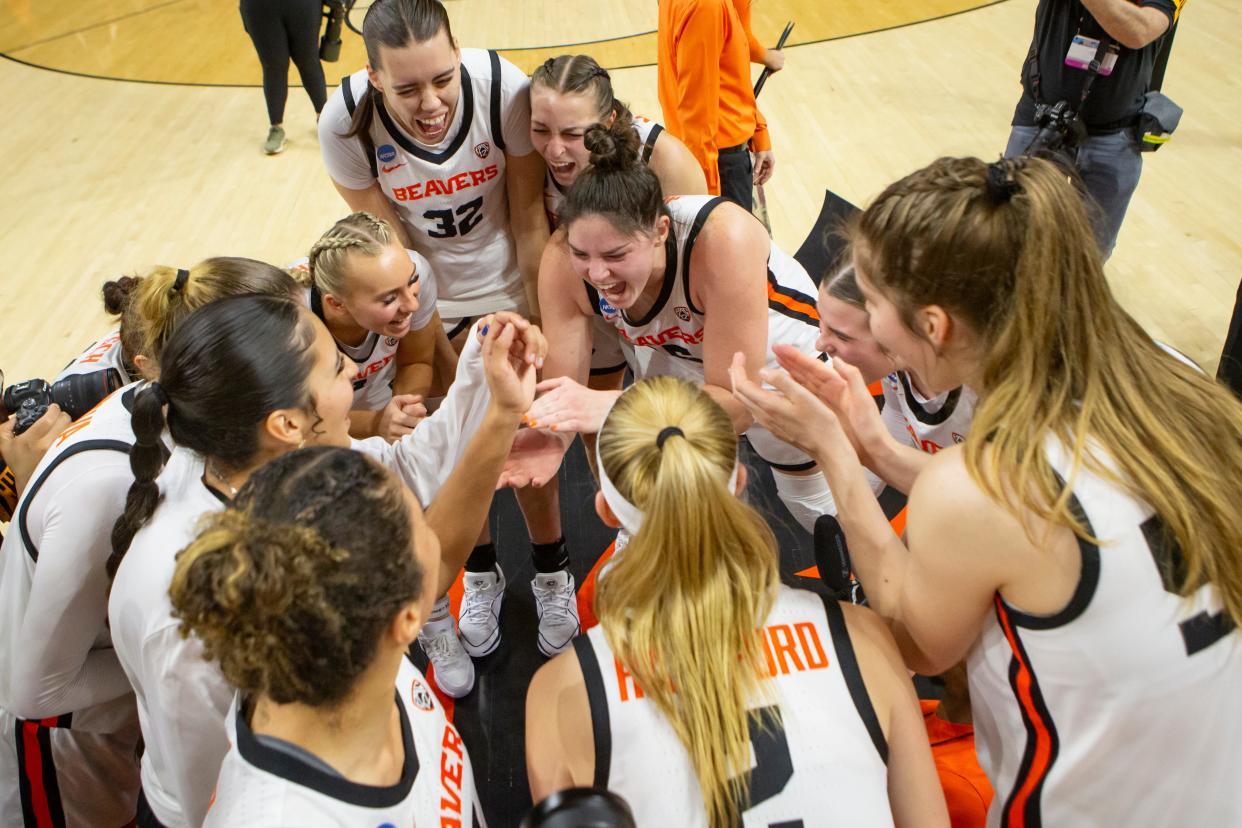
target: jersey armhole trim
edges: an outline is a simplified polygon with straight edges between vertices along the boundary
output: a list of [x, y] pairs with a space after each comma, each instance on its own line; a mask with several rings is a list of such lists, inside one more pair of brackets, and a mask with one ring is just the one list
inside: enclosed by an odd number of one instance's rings
[[600, 788], [607, 788], [609, 783], [611, 751], [611, 731], [608, 705], [598, 656], [587, 634], [576, 637], [572, 642], [583, 675], [591, 715], [595, 763], [593, 785]]
[[496, 50], [489, 49], [488, 53], [491, 71], [490, 92], [490, 116], [492, 139], [497, 148], [503, 152], [506, 148], [503, 135], [503, 124], [501, 116], [502, 79], [500, 59]]
[[649, 164], [657, 141], [664, 129], [659, 123], [653, 125], [641, 149], [640, 156], [640, 160], [645, 164]]
[[816, 299], [793, 288], [780, 285], [771, 267], [769, 256], [769, 263], [767, 268], [768, 298], [769, 309], [795, 320], [814, 327], [818, 330], [820, 321], [816, 307]]
[[[350, 74], [341, 78], [340, 86], [342, 93], [342, 97], [348, 113], [352, 120], [357, 104], [352, 92]], [[378, 170], [370, 140], [364, 140], [362, 136], [358, 136], [359, 140], [362, 145], [373, 178], [378, 179]]]
[[600, 301], [598, 293], [591, 285], [584, 280], [584, 285], [587, 293], [588, 299], [590, 305], [594, 316], [599, 316], [602, 318], [603, 314], [599, 304]]
[[882, 761], [887, 765], [888, 755], [888, 746], [860, 670], [841, 607], [834, 599], [821, 594], [835, 651], [841, 672], [859, 715]]
[[[1079, 618], [1089, 605], [1096, 591], [1099, 582], [1101, 561], [1098, 547], [1082, 538], [1076, 538], [1080, 555], [1081, 569], [1079, 581], [1067, 605], [1061, 610], [1049, 616], [1028, 614], [1008, 604], [998, 591], [997, 596], [1010, 620], [1015, 626], [1036, 630], [1047, 630], [1066, 625]], [[1095, 533], [1091, 523], [1077, 497], [1071, 493], [1067, 506], [1077, 522], [1094, 538]], [[1055, 477], [1063, 489], [1065, 482], [1058, 473]]]
[[684, 248], [684, 259], [681, 265], [681, 273], [686, 300], [691, 311], [701, 316], [706, 314], [695, 305], [692, 297], [690, 283], [692, 251], [698, 236], [711, 213], [726, 200], [721, 197], [715, 197], [706, 202], [699, 210], [695, 216], [687, 236]]
[[31, 539], [27, 524], [28, 506], [54, 470], [67, 459], [89, 450], [106, 450], [117, 451], [128, 455], [132, 448], [131, 444], [115, 440], [85, 440], [70, 447], [55, 458], [23, 492], [16, 517], [17, 525], [28, 555], [33, 562], [38, 563], [38, 551]]

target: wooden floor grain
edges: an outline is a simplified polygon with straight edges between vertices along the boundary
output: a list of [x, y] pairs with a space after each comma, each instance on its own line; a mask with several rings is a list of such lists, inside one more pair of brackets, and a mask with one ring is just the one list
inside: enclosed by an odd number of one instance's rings
[[[291, 145], [283, 155], [268, 158], [258, 150], [266, 129], [262, 93], [256, 86], [189, 86], [176, 83], [255, 84], [259, 69], [233, 5], [205, 0], [68, 0], [54, 5], [15, 0], [0, 10], [0, 81], [7, 91], [7, 116], [0, 140], [7, 175], [0, 206], [0, 240], [6, 300], [0, 308], [0, 365], [11, 379], [53, 372], [106, 326], [97, 290], [103, 279], [156, 264], [186, 264], [214, 254], [250, 255], [281, 263], [299, 255], [345, 209], [321, 168], [310, 105], [299, 88], [291, 88], [286, 123]], [[1018, 93], [1017, 69], [1029, 42], [1035, 0], [864, 3], [756, 0], [755, 19], [760, 36], [772, 40], [786, 18], [796, 20], [794, 41], [840, 37], [788, 49], [788, 67], [769, 82], [760, 101], [772, 128], [778, 169], [766, 192], [777, 241], [795, 251], [811, 226], [826, 187], [861, 205], [895, 178], [943, 154], [999, 155]], [[1234, 229], [1242, 218], [1242, 79], [1222, 68], [1242, 54], [1242, 12], [1225, 0], [1197, 0], [1184, 15], [1164, 89], [1187, 110], [1180, 131], [1165, 149], [1150, 157], [1108, 271], [1119, 297], [1151, 331], [1213, 369], [1242, 269], [1242, 246]], [[655, 4], [564, 4], [535, 0], [516, 4], [479, 0], [448, 0], [461, 45], [507, 47], [526, 66], [542, 60], [541, 44], [575, 52], [572, 42], [616, 38], [579, 49], [596, 54], [612, 47], [623, 62], [646, 62], [640, 38], [654, 26]], [[635, 111], [659, 118], [654, 66], [615, 70], [615, 86]], [[362, 64], [360, 38], [348, 32], [341, 62], [327, 65], [329, 82]], [[76, 76], [69, 72], [168, 82], [140, 83]], [[923, 22], [932, 13], [962, 12]], [[840, 33], [884, 29], [846, 38]]]

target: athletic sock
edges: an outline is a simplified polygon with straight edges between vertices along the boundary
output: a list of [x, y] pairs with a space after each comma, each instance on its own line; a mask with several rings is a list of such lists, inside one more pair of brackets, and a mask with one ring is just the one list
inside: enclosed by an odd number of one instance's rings
[[490, 573], [494, 571], [497, 563], [495, 545], [491, 542], [475, 546], [465, 564], [465, 571], [473, 573]]
[[437, 599], [433, 606], [425, 627], [452, 622], [450, 600], [447, 594]]
[[550, 573], [568, 569], [569, 558], [563, 537], [553, 542], [545, 544], [532, 543], [532, 558], [536, 571], [540, 573]]

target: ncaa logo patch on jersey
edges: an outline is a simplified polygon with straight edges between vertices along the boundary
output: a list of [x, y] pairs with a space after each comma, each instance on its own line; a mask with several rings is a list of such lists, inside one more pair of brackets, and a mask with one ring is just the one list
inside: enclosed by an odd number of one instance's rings
[[599, 308], [604, 318], [610, 320], [614, 319], [619, 316], [619, 311], [608, 303], [606, 299], [600, 297], [598, 301]]
[[398, 344], [399, 340], [397, 337], [387, 337], [385, 341], [386, 341], [386, 345], [390, 346], [394, 346]]
[[431, 693], [427, 687], [416, 678], [412, 680], [411, 693], [411, 700], [415, 707], [424, 711], [432, 711], [434, 704]]
[[677, 306], [674, 310], [675, 315], [681, 320], [686, 322], [690, 321], [691, 317], [689, 309], [684, 306]]
[[485, 141], [474, 146], [474, 153], [481, 159], [486, 159], [490, 153], [490, 142]]
[[378, 160], [383, 163], [387, 163], [393, 161], [397, 155], [395, 147], [389, 144], [384, 144], [377, 148], [376, 153]]

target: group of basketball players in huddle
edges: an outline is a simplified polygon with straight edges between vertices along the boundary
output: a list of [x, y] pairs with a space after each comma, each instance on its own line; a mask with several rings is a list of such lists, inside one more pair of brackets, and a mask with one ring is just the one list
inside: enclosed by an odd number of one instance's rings
[[[1236, 746], [1242, 678], [1242, 522], [1242, 405], [1195, 367], [1155, 343], [1111, 296], [1079, 189], [1047, 160], [942, 159], [888, 186], [849, 228], [851, 255], [817, 285], [742, 207], [707, 194], [703, 171], [679, 139], [615, 99], [608, 73], [585, 54], [550, 59], [529, 78], [494, 52], [458, 47], [438, 0], [376, 0], [363, 21], [369, 67], [345, 79], [322, 113], [319, 136], [328, 173], [352, 211], [287, 268], [226, 256], [107, 283], [104, 297], [120, 328], [85, 351], [65, 373], [115, 368], [129, 383], [60, 434], [30, 477], [4, 540], [0, 598], [3, 825], [212, 825], [481, 825], [469, 752], [431, 687], [458, 698], [474, 687], [473, 659], [496, 650], [506, 579], [483, 527], [495, 487], [515, 487], [531, 535], [542, 666], [527, 690], [526, 757], [533, 800], [573, 787], [605, 788], [625, 799], [638, 825], [947, 825], [949, 820], [910, 675], [966, 669], [979, 760], [995, 792], [987, 824], [1219, 825], [1242, 819], [1242, 756]], [[803, 528], [836, 514], [869, 608], [781, 585], [774, 533], [746, 500], [739, 434], [772, 469], [778, 495]], [[619, 537], [595, 584], [593, 627], [580, 620], [559, 519], [557, 469], [579, 434], [599, 483], [593, 508]], [[909, 495], [906, 533], [895, 534], [875, 496], [886, 485]], [[417, 640], [434, 666], [428, 678], [406, 656]], [[457, 618], [446, 594], [465, 570]]]

